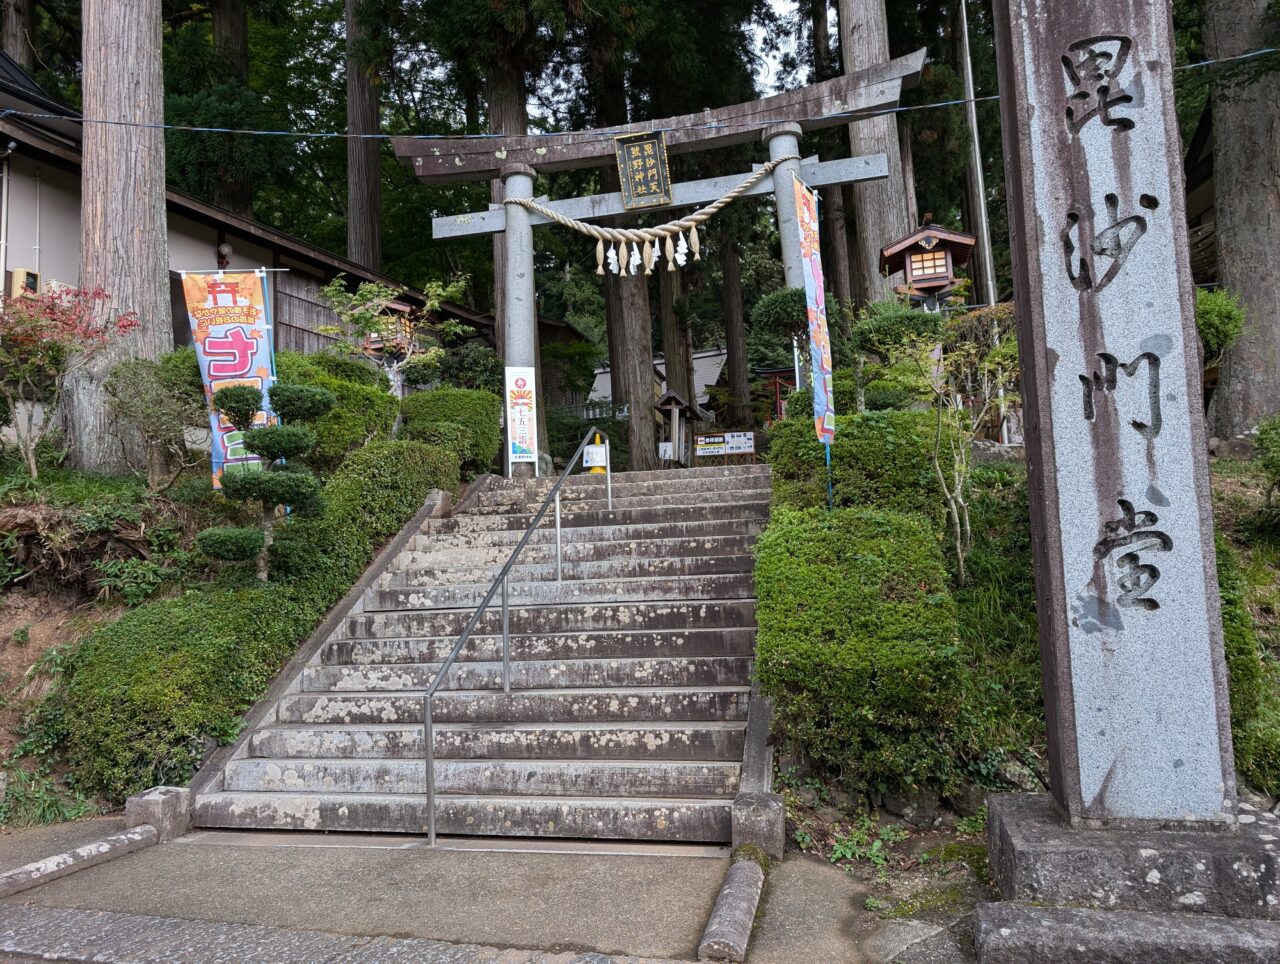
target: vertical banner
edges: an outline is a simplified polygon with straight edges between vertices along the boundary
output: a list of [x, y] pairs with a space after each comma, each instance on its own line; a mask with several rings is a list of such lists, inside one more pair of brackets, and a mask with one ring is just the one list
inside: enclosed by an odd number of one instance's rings
[[506, 390], [505, 395], [508, 444], [508, 464], [525, 463], [537, 464], [537, 426], [535, 393], [536, 381], [535, 369], [531, 367], [506, 367]]
[[210, 411], [213, 486], [220, 489], [222, 475], [226, 472], [261, 470], [260, 459], [243, 448], [243, 435], [227, 422], [212, 405], [213, 394], [224, 387], [250, 385], [262, 392], [264, 411], [258, 415], [259, 424], [267, 424], [269, 413], [267, 394], [275, 378], [272, 325], [265, 269], [250, 272], [182, 272], [182, 283], [193, 339]]
[[800, 233], [801, 253], [805, 287], [810, 349], [815, 430], [818, 440], [825, 445], [830, 445], [835, 435], [835, 416], [832, 381], [832, 358], [825, 306], [824, 280], [820, 253], [817, 193], [809, 188], [797, 177], [794, 181], [796, 210]]

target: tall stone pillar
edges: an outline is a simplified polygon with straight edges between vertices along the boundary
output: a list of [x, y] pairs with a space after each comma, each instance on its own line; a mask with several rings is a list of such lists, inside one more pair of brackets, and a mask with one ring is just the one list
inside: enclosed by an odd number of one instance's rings
[[1165, 938], [1176, 932], [1188, 912], [1280, 920], [1280, 890], [1273, 836], [1256, 832], [1262, 818], [1244, 811], [1236, 834], [1237, 804], [1214, 548], [1180, 148], [1172, 91], [1172, 28], [1168, 0], [996, 0], [997, 43], [1023, 394], [1028, 416], [1027, 449], [1052, 798], [994, 797], [989, 804], [989, 840], [996, 879], [1005, 898], [1064, 906], [1061, 911], [994, 904], [979, 912], [979, 953], [982, 961], [1109, 959], [1115, 916], [1088, 917], [1087, 907], [1165, 912]]
[[[796, 214], [793, 178], [799, 174], [799, 159], [780, 163], [772, 172], [777, 217], [786, 285], [791, 288], [804, 288], [804, 279], [801, 256], [799, 226]], [[763, 134], [771, 160], [798, 155], [801, 126], [795, 123], [785, 123], [768, 127]]]
[[[536, 300], [532, 228], [528, 210], [521, 205], [505, 203], [505, 234], [504, 289], [502, 330], [505, 336], [503, 347], [505, 367], [538, 367]], [[502, 168], [500, 174], [504, 189], [504, 201], [513, 198], [532, 198], [535, 170], [523, 164], [511, 164]], [[518, 463], [507, 467], [510, 477], [531, 477], [536, 474], [533, 463]], [[537, 403], [540, 409], [544, 400], [538, 392]]]

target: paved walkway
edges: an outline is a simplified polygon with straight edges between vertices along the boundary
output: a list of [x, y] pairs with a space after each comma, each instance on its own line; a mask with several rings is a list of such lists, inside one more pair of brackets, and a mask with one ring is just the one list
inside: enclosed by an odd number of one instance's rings
[[92, 961], [107, 964], [162, 961], [201, 964], [242, 964], [247, 961], [287, 964], [412, 962], [416, 964], [675, 964], [648, 959], [609, 956], [593, 953], [544, 953], [540, 951], [516, 951], [409, 938], [345, 936], [319, 932], [58, 908], [32, 908], [0, 906], [0, 952], [60, 961]]
[[[199, 832], [0, 900], [0, 962], [41, 957], [47, 960], [121, 962], [420, 962], [430, 964], [644, 964], [692, 960], [728, 863], [725, 848], [505, 840], [442, 840], [442, 849], [428, 850], [421, 838], [396, 835]], [[750, 964], [955, 964], [972, 960], [943, 928], [909, 921], [885, 921], [865, 907], [868, 885], [824, 861], [792, 854], [772, 871], [749, 954]], [[121, 820], [106, 818], [0, 836], [0, 871], [118, 832]]]
[[[460, 960], [489, 961], [474, 948], [528, 948], [556, 954], [585, 954], [692, 959], [728, 864], [724, 848], [566, 845], [561, 853], [530, 849], [531, 843], [512, 842], [510, 850], [426, 849], [417, 837], [351, 835], [229, 834], [203, 832], [145, 850], [1, 900], [0, 914], [23, 909], [91, 911], [173, 921], [180, 930], [187, 922], [251, 926], [301, 933], [324, 931], [327, 937], [388, 937], [474, 946]], [[437, 955], [419, 958], [416, 946], [396, 950], [407, 960], [455, 960]], [[0, 865], [17, 866], [18, 861], [0, 838]], [[494, 960], [517, 962], [560, 959], [518, 955]], [[84, 831], [71, 824], [58, 834], [79, 840]], [[67, 848], [50, 840], [41, 857]], [[343, 953], [373, 953], [340, 943]], [[258, 954], [225, 960], [268, 960]], [[17, 928], [21, 918], [2, 918]], [[236, 927], [213, 931], [230, 936]]]

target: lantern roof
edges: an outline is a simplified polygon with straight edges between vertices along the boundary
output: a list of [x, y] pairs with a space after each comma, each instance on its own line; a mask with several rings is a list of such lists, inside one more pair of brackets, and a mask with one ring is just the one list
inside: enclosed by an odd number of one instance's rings
[[893, 274], [904, 271], [908, 257], [916, 249], [931, 250], [941, 247], [950, 250], [952, 267], [962, 268], [968, 265], [976, 242], [974, 235], [930, 225], [920, 228], [881, 249], [880, 270]]

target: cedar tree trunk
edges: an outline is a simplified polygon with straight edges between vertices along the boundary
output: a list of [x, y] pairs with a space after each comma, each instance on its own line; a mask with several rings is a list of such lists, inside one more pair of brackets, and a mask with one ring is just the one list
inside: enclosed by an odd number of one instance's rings
[[668, 271], [665, 262], [660, 262], [654, 271], [658, 274], [659, 292], [659, 314], [661, 325], [665, 375], [668, 389], [675, 392], [691, 405], [697, 405], [694, 381], [691, 338], [688, 327], [677, 309], [683, 278], [682, 270]]
[[[892, 280], [881, 275], [879, 268], [879, 250], [910, 232], [896, 115], [886, 114], [849, 124], [851, 155], [855, 157], [881, 153], [886, 154], [889, 175], [886, 179], [854, 184], [851, 190], [854, 208], [855, 233], [851, 256], [856, 296], [861, 303], [892, 298]], [[890, 60], [884, 0], [838, 0], [843, 68], [846, 74]]]
[[145, 466], [146, 452], [140, 434], [110, 420], [103, 380], [118, 362], [130, 358], [156, 359], [174, 347], [165, 207], [165, 157], [163, 133], [158, 129], [132, 125], [163, 123], [160, 0], [138, 0], [124, 5], [104, 0], [85, 0], [82, 7], [84, 116], [114, 120], [121, 124], [85, 124], [83, 135], [80, 286], [105, 289], [112, 297], [108, 312], [136, 311], [142, 325], [102, 350], [68, 377], [63, 396], [62, 420], [72, 463], [80, 469], [112, 473]]
[[[1212, 431], [1221, 438], [1230, 438], [1253, 430], [1263, 418], [1280, 411], [1280, 224], [1280, 72], [1272, 72], [1245, 84], [1215, 87], [1212, 98], [1217, 242], [1220, 283], [1239, 296], [1247, 318], [1242, 336], [1226, 354], [1211, 408]], [[1211, 58], [1225, 58], [1269, 45], [1268, 0], [1212, 0], [1207, 4], [1205, 30], [1208, 52]]]
[[720, 245], [720, 259], [722, 275], [722, 304], [727, 354], [728, 384], [730, 397], [727, 418], [728, 425], [735, 428], [751, 428], [754, 421], [751, 402], [751, 393], [746, 351], [745, 325], [741, 279], [740, 252], [735, 238], [726, 234]]
[[[229, 76], [241, 85], [248, 87], [249, 56], [248, 41], [248, 10], [246, 0], [215, 0], [211, 8], [214, 47]], [[220, 205], [245, 216], [252, 216], [253, 182], [224, 171], [219, 173], [214, 201]]]
[[[379, 270], [381, 259], [381, 140], [352, 137], [347, 140], [348, 177], [347, 204], [347, 255], [350, 260], [372, 270]], [[365, 0], [345, 0], [347, 38], [346, 59], [347, 126], [349, 134], [375, 134], [380, 132], [380, 79], [375, 64], [370, 61], [369, 47], [374, 35], [364, 13]]]
[[17, 62], [20, 67], [29, 72], [34, 67], [34, 52], [31, 39], [32, 21], [32, 0], [0, 0], [0, 39], [3, 45], [3, 52]]

